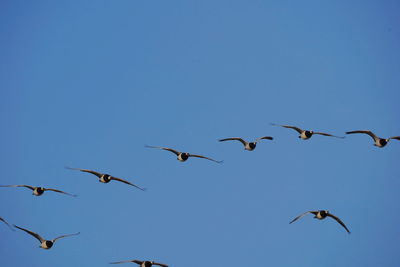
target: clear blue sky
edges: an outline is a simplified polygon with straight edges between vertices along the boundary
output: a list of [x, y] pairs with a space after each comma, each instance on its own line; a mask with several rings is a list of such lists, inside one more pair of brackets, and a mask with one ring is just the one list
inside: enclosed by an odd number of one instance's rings
[[[333, 266], [396, 267], [400, 265], [398, 246], [400, 239], [398, 204], [400, 200], [399, 141], [393, 140], [383, 149], [375, 148], [371, 138], [365, 135], [354, 135], [342, 140], [317, 135], [308, 141], [299, 140], [293, 130], [270, 126], [271, 122], [292, 125], [342, 135], [348, 130], [368, 129], [383, 137], [400, 135], [399, 113], [400, 53], [399, 1], [391, 1], [164, 1], [119, 0], [115, 1], [7, 1], [0, 1], [0, 101], [2, 164], [1, 184], [26, 184], [53, 187], [77, 194], [77, 198], [49, 192], [40, 197], [32, 196], [30, 190], [22, 188], [0, 188], [1, 216], [10, 222], [37, 232], [47, 238], [80, 231], [82, 235], [58, 241], [49, 252], [38, 248], [39, 242], [21, 231], [13, 232], [0, 224], [0, 247], [1, 265], [6, 267], [47, 266], [108, 266], [108, 262], [129, 259], [155, 260], [176, 267], [228, 266]], [[149, 189], [145, 193], [118, 182], [102, 184], [89, 174], [65, 170], [64, 166], [92, 169], [124, 178]], [[326, 209], [342, 218], [352, 232], [350, 236], [334, 220], [317, 221], [310, 215], [289, 226], [289, 221], [305, 210]], [[181, 164], [170, 152], [144, 148], [146, 144], [170, 147], [223, 160], [223, 164], [192, 158]], [[244, 151], [239, 142], [218, 143], [217, 139], [236, 136], [252, 139], [265, 135], [275, 136], [274, 141], [262, 141], [254, 152]]]

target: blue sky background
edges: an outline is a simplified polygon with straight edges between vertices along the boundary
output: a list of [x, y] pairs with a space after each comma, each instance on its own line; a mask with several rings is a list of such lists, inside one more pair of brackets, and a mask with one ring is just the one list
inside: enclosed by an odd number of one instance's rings
[[[400, 239], [398, 204], [400, 142], [394, 139], [383, 149], [375, 148], [371, 138], [365, 135], [352, 135], [343, 140], [316, 135], [307, 141], [298, 140], [296, 131], [270, 126], [272, 122], [343, 135], [346, 130], [368, 129], [383, 137], [399, 135], [400, 34], [398, 1], [191, 1], [147, 1], [129, 0], [107, 1], [13, 1], [0, 1], [0, 101], [2, 164], [1, 184], [26, 184], [57, 188], [79, 195], [74, 198], [50, 192], [36, 198], [25, 188], [0, 188], [1, 216], [10, 222], [37, 232], [46, 238], [79, 231], [82, 235], [58, 241], [49, 252], [38, 248], [39, 242], [21, 231], [13, 232], [0, 224], [0, 252], [2, 266], [108, 266], [108, 262], [129, 259], [154, 260], [178, 267], [233, 266], [400, 266], [398, 244]], [[101, 185], [93, 175], [67, 170], [63, 166], [92, 169], [124, 178], [149, 189], [144, 192], [117, 182]], [[310, 215], [289, 226], [289, 221], [305, 210], [327, 209], [341, 218], [353, 233], [349, 235], [334, 220], [317, 221]], [[192, 158], [181, 164], [170, 152], [144, 148], [146, 144], [170, 147], [223, 160], [223, 164]], [[238, 136], [250, 140], [265, 135], [275, 136], [274, 141], [262, 141], [254, 152], [245, 151], [239, 142], [218, 143], [217, 139]]]

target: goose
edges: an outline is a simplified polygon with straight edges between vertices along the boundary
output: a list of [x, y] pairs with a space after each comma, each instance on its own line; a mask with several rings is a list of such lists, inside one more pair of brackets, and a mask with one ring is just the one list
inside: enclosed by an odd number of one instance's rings
[[352, 131], [346, 132], [346, 134], [350, 134], [361, 133], [366, 134], [372, 137], [375, 143], [374, 146], [380, 147], [381, 148], [385, 147], [390, 140], [391, 139], [393, 139], [400, 140], [400, 136], [394, 136], [386, 139], [382, 138], [381, 138], [377, 136], [372, 132], [367, 130], [355, 130], [357, 131]]
[[25, 187], [30, 189], [34, 192], [31, 193], [36, 196], [40, 196], [46, 191], [51, 191], [68, 195], [74, 197], [78, 196], [60, 190], [49, 188], [40, 187], [36, 187], [28, 185], [0, 185], [0, 187]]
[[298, 137], [304, 140], [310, 139], [312, 136], [312, 135], [316, 134], [326, 136], [334, 137], [343, 139], [344, 137], [332, 135], [327, 133], [319, 132], [315, 132], [311, 130], [304, 130], [299, 128], [295, 126], [284, 125], [272, 124], [274, 123], [270, 124], [274, 126], [278, 126], [282, 127], [296, 130], [300, 135]]
[[340, 224], [344, 227], [349, 234], [351, 233], [343, 222], [336, 216], [330, 213], [326, 210], [319, 210], [317, 211], [308, 211], [298, 216], [291, 221], [290, 224], [301, 218], [309, 213], [310, 213], [314, 214], [314, 218], [321, 220], [322, 220], [329, 216], [330, 217], [334, 219]]
[[221, 163], [224, 161], [218, 161], [204, 156], [192, 154], [185, 152], [180, 152], [176, 150], [170, 148], [154, 146], [150, 146], [146, 145], [145, 147], [150, 148], [155, 148], [164, 150], [169, 151], [177, 155], [177, 159], [182, 162], [184, 162], [190, 157], [194, 157], [206, 159], [217, 163]]
[[160, 263], [158, 263], [153, 261], [149, 261], [131, 260], [127, 260], [125, 261], [112, 262], [109, 264], [114, 264], [127, 263], [131, 262], [140, 265], [140, 267], [150, 267], [154, 265], [156, 265], [164, 267], [168, 267], [168, 265]]
[[58, 237], [51, 240], [46, 240], [36, 233], [18, 226], [15, 225], [13, 226], [31, 235], [40, 241], [41, 245], [40, 244], [40, 248], [46, 249], [50, 249], [54, 244], [57, 240], [65, 237], [74, 236], [80, 234], [79, 232], [74, 234], [63, 235]]
[[15, 231], [7, 221], [1, 217], [0, 216], [0, 221], [1, 221], [7, 225], [12, 231]]
[[96, 171], [85, 169], [73, 168], [69, 167], [65, 167], [66, 169], [75, 170], [92, 174], [98, 177], [99, 178], [99, 182], [105, 183], [109, 183], [111, 180], [115, 180], [132, 186], [144, 191], [147, 189], [143, 188], [142, 188], [126, 180], [112, 176], [108, 174], [102, 173]]
[[264, 136], [264, 137], [257, 138], [254, 142], [248, 142], [240, 138], [235, 137], [231, 138], [220, 139], [219, 142], [234, 140], [240, 141], [244, 146], [244, 149], [249, 151], [253, 151], [256, 147], [258, 141], [263, 140], [273, 140], [273, 137], [268, 136]]

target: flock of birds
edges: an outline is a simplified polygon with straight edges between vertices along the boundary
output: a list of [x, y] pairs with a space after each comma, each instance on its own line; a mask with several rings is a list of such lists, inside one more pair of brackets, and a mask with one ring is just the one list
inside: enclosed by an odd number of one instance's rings
[[[40, 248], [47, 249], [51, 248], [57, 240], [67, 237], [79, 235], [79, 231], [78, 233], [62, 235], [50, 240], [45, 239], [38, 234], [32, 231], [16, 225], [11, 226], [4, 218], [0, 217], [0, 221], [7, 225], [10, 229], [14, 231], [14, 227], [27, 233], [36, 238], [40, 243]], [[145, 192], [146, 189], [138, 186], [126, 180], [92, 170], [66, 167], [67, 169], [80, 171], [94, 175], [99, 179], [99, 182], [108, 183], [113, 180], [121, 182], [134, 187]], [[321, 220], [330, 217], [337, 221], [350, 235], [350, 231], [340, 218], [332, 214], [326, 210], [318, 210], [316, 211], [307, 211], [293, 219], [290, 224], [310, 213], [314, 215], [314, 218]], [[304, 140], [310, 139], [314, 135], [319, 135], [340, 138], [344, 138], [344, 136], [338, 136], [326, 133], [309, 130], [304, 130], [295, 126], [274, 124], [270, 125], [293, 129], [299, 133], [298, 137]], [[218, 163], [222, 163], [222, 162], [205, 156], [178, 151], [174, 149], [165, 147], [151, 146], [146, 146], [147, 148], [151, 148], [165, 150], [174, 153], [179, 161], [183, 162], [187, 160], [191, 157], [206, 159]], [[379, 137], [372, 132], [367, 130], [346, 131], [346, 134], [368, 134], [374, 141], [374, 145], [380, 148], [385, 147], [391, 139], [400, 140], [400, 136], [395, 136], [388, 138], [383, 138]], [[46, 191], [51, 191], [75, 197], [77, 196], [57, 189], [33, 186], [29, 185], [0, 185], [0, 187], [24, 187], [32, 190], [32, 194], [36, 196], [41, 196]], [[256, 148], [257, 144], [260, 140], [273, 140], [273, 137], [269, 136], [263, 136], [252, 142], [250, 142], [238, 137], [220, 139], [219, 142], [232, 141], [238, 141], [242, 143], [245, 150], [252, 151]], [[168, 267], [168, 265], [152, 261], [143, 261], [134, 259], [130, 260], [112, 262], [109, 264], [131, 263], [135, 263], [143, 267], [149, 267], [156, 265], [164, 267]]]

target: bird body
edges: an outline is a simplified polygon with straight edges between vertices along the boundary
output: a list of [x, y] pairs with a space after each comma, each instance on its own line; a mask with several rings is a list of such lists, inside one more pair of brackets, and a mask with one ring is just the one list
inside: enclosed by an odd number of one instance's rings
[[290, 224], [301, 218], [309, 213], [313, 214], [315, 219], [322, 220], [326, 218], [326, 217], [330, 217], [337, 221], [350, 235], [350, 232], [344, 223], [336, 216], [330, 213], [326, 210], [319, 210], [317, 211], [307, 211], [293, 219], [290, 223]]
[[32, 194], [36, 196], [41, 196], [46, 191], [51, 191], [64, 194], [71, 196], [76, 197], [76, 195], [65, 192], [57, 189], [40, 187], [36, 187], [28, 185], [0, 185], [0, 187], [25, 187], [32, 190]]
[[345, 138], [343, 137], [334, 135], [326, 133], [321, 132], [317, 132], [310, 130], [304, 130], [295, 126], [285, 125], [273, 124], [273, 123], [270, 125], [277, 126], [278, 126], [295, 130], [296, 131], [300, 134], [299, 135], [298, 137], [303, 140], [307, 140], [311, 138], [314, 134], [326, 136], [340, 138]]
[[154, 146], [150, 146], [146, 145], [145, 147], [150, 148], [155, 148], [168, 151], [173, 153], [177, 156], [177, 160], [184, 162], [190, 157], [194, 157], [206, 159], [217, 163], [222, 163], [222, 161], [218, 161], [211, 158], [200, 155], [192, 154], [185, 152], [181, 152], [171, 148]]
[[69, 167], [65, 167], [66, 169], [75, 170], [92, 174], [98, 177], [99, 178], [99, 182], [104, 183], [108, 183], [112, 180], [115, 180], [132, 186], [144, 191], [147, 189], [143, 188], [142, 188], [126, 180], [112, 176], [108, 174], [102, 173], [96, 171], [85, 169], [73, 168]]
[[131, 260], [126, 260], [124, 261], [112, 262], [109, 264], [113, 264], [130, 263], [135, 263], [139, 265], [141, 267], [152, 267], [153, 265], [157, 265], [163, 267], [169, 267], [169, 266], [165, 264], [159, 263], [153, 261], [149, 261]]
[[47, 240], [43, 238], [38, 234], [29, 230], [23, 228], [15, 225], [13, 226], [31, 235], [40, 241], [40, 248], [46, 249], [50, 249], [54, 244], [57, 240], [65, 237], [74, 236], [80, 234], [79, 232], [74, 234], [63, 235], [58, 237], [51, 240]]
[[267, 136], [263, 136], [265, 137], [258, 138], [253, 142], [249, 142], [241, 138], [237, 137], [227, 138], [218, 140], [221, 141], [219, 142], [234, 140], [241, 142], [244, 146], [244, 149], [248, 151], [252, 151], [256, 148], [257, 144], [258, 141], [261, 140], [265, 139], [269, 140], [273, 140], [273, 137]]
[[376, 135], [371, 131], [365, 130], [357, 130], [355, 131], [350, 131], [345, 133], [348, 134], [353, 134], [360, 133], [369, 135], [374, 141], [374, 146], [381, 148], [385, 147], [390, 140], [393, 139], [400, 140], [400, 136], [395, 136], [388, 138], [381, 138]]

